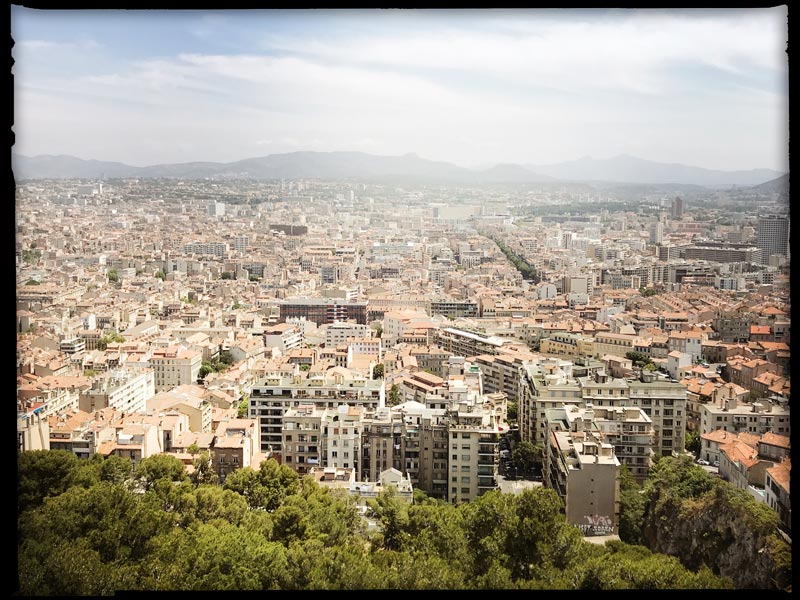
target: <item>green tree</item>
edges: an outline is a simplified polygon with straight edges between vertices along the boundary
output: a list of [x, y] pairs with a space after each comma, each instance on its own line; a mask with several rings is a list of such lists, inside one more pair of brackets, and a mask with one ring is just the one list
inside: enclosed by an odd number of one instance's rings
[[59, 495], [67, 490], [72, 482], [72, 476], [79, 466], [79, 461], [73, 452], [63, 450], [20, 451], [17, 456], [17, 494], [18, 512], [35, 508], [41, 505], [45, 498]]
[[116, 268], [112, 268], [107, 271], [107, 278], [109, 282], [111, 282], [115, 283], [119, 281], [119, 277]]
[[200, 368], [198, 374], [198, 380], [204, 380], [208, 374], [216, 371], [213, 365], [210, 361], [203, 360]]
[[389, 406], [394, 406], [401, 403], [401, 397], [398, 384], [392, 384], [388, 393], [388, 400]]
[[642, 529], [645, 506], [645, 499], [640, 485], [636, 482], [627, 466], [623, 465], [620, 468], [620, 505], [619, 536], [622, 541], [632, 544], [639, 544], [643, 543]]
[[687, 451], [692, 452], [695, 456], [699, 456], [701, 450], [701, 446], [700, 431], [687, 431], [685, 437], [685, 447]]
[[117, 455], [112, 454], [105, 458], [102, 463], [100, 469], [100, 480], [110, 482], [116, 484], [123, 484], [131, 478], [133, 471], [133, 464], [131, 460]]
[[517, 421], [518, 415], [518, 406], [517, 402], [509, 401], [507, 405], [507, 418], [509, 422], [514, 423]]
[[239, 404], [238, 409], [237, 418], [247, 418], [249, 406], [249, 397], [247, 394], [243, 394], [242, 398]]
[[207, 484], [215, 484], [219, 482], [219, 477], [213, 468], [209, 451], [203, 451], [193, 459], [193, 463], [194, 469], [190, 476], [190, 479], [194, 485]]
[[227, 271], [223, 271], [221, 274], [221, 279], [226, 280], [231, 280], [235, 278], [235, 274], [233, 272]]
[[97, 344], [97, 348], [100, 350], [106, 350], [110, 343], [124, 343], [126, 338], [117, 332], [111, 332], [104, 335], [99, 338]]
[[384, 370], [385, 368], [383, 363], [379, 363], [373, 367], [372, 379], [382, 379], [384, 376]]
[[161, 269], [159, 269], [155, 272], [154, 277], [159, 279], [163, 281], [164, 280], [166, 279], [166, 275], [164, 271]]
[[377, 498], [368, 500], [368, 506], [379, 523], [381, 532], [380, 541], [381, 547], [387, 550], [402, 550], [410, 535], [406, 530], [409, 520], [407, 506], [405, 502], [399, 499], [394, 488], [390, 487], [378, 493]]
[[535, 465], [541, 463], [542, 452], [542, 448], [529, 441], [522, 441], [514, 445], [511, 456], [512, 462], [520, 474], [528, 474], [532, 473]]
[[173, 456], [164, 454], [158, 454], [142, 459], [135, 470], [135, 477], [141, 484], [145, 490], [151, 489], [158, 480], [166, 480], [170, 482], [177, 482], [186, 481], [188, 478], [184, 464], [177, 458]]
[[286, 497], [297, 492], [299, 488], [299, 478], [296, 472], [287, 466], [278, 464], [273, 458], [262, 462], [257, 471], [246, 468], [234, 470], [226, 478], [224, 487], [243, 495], [251, 508], [261, 508], [271, 512], [275, 510], [282, 504]]

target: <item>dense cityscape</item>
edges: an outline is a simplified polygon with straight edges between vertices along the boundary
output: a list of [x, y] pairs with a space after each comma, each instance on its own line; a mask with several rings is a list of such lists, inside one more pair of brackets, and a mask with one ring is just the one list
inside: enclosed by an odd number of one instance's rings
[[47, 9], [11, 5], [13, 244], [15, 278], [16, 552], [13, 596], [107, 596], [168, 591], [589, 590], [792, 590], [790, 213], [788, 7], [695, 8], [98, 10]]
[[705, 470], [774, 510], [784, 534], [790, 533], [790, 375], [789, 222], [784, 194], [768, 186], [676, 196], [655, 193], [634, 201], [569, 186], [403, 187], [335, 181], [133, 180], [42, 180], [18, 182], [16, 203], [18, 436], [20, 450], [66, 450], [81, 458], [119, 456], [138, 464], [158, 454], [176, 458], [191, 475], [201, 464], [220, 485], [237, 469], [254, 469], [271, 459], [324, 486], [346, 491], [367, 518], [369, 500], [390, 484], [409, 503], [417, 490], [452, 505], [472, 501], [493, 490], [515, 493], [539, 485], [557, 492], [567, 521], [588, 536], [618, 537], [620, 530], [620, 479], [623, 468], [641, 485], [658, 459], [689, 454]]

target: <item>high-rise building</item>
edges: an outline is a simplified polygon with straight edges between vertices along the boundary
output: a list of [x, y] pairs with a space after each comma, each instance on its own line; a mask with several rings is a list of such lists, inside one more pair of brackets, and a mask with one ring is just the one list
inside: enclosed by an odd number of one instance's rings
[[656, 222], [650, 228], [650, 244], [659, 244], [663, 243], [664, 239], [664, 224], [660, 221]]
[[672, 204], [672, 218], [681, 218], [683, 215], [685, 207], [684, 204], [684, 200], [680, 197], [674, 197]]
[[779, 254], [784, 256], [788, 256], [789, 244], [789, 218], [784, 216], [772, 215], [759, 217], [757, 225], [757, 245], [762, 251], [762, 263], [768, 264], [770, 255]]

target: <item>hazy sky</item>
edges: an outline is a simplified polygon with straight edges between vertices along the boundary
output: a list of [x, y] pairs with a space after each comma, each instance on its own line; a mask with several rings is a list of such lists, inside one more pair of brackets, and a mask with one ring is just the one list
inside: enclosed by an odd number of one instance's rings
[[725, 170], [760, 168], [788, 170], [788, 31], [786, 7], [688, 10], [609, 9], [421, 10], [233, 10], [229, 11], [37, 10], [12, 6], [16, 152], [27, 155], [65, 154], [142, 166], [166, 162], [226, 161], [300, 150], [354, 150], [387, 155], [412, 153], [469, 167], [499, 163], [544, 164], [590, 156], [604, 159], [619, 154]]

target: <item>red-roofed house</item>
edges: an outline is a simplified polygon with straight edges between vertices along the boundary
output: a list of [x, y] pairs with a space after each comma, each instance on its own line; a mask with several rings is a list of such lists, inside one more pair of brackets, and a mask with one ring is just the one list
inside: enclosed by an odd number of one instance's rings
[[737, 488], [747, 490], [749, 485], [763, 486], [767, 469], [775, 465], [772, 461], [760, 459], [756, 448], [740, 439], [721, 446], [720, 447], [719, 474]]
[[789, 531], [791, 531], [791, 512], [790, 489], [790, 480], [791, 462], [788, 457], [781, 462], [767, 469], [765, 477], [765, 503], [777, 512], [783, 526]]

